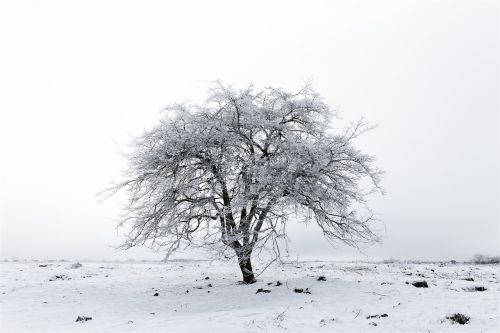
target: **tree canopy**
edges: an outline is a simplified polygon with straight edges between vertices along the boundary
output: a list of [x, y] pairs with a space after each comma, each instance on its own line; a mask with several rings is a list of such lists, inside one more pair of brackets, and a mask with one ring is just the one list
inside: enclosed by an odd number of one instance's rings
[[[379, 184], [382, 172], [373, 165], [374, 157], [353, 147], [353, 141], [369, 128], [362, 121], [342, 130], [332, 128], [338, 116], [309, 85], [295, 94], [274, 88], [266, 88], [256, 92], [252, 86], [239, 91], [218, 82], [210, 91], [204, 104], [177, 104], [167, 107], [160, 122], [133, 142], [125, 181], [117, 185], [115, 189], [125, 189], [129, 196], [123, 223], [130, 227], [125, 247], [145, 244], [172, 252], [183, 244], [216, 248], [236, 254], [240, 261], [249, 259], [253, 250], [267, 244], [276, 249], [277, 239], [285, 236], [285, 226], [291, 215], [297, 215], [308, 221], [315, 221], [327, 239], [354, 245], [361, 241], [371, 241], [376, 237], [371, 227], [372, 215], [364, 216], [354, 209], [355, 203], [364, 203], [366, 194], [371, 191], [382, 191]], [[363, 177], [370, 180], [370, 189], [366, 191], [359, 185]]]

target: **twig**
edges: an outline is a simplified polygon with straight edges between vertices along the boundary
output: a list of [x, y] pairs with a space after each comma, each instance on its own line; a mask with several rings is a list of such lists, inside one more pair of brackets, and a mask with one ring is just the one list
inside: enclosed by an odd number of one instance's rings
[[362, 291], [363, 293], [367, 293], [376, 295], [386, 297], [389, 295], [386, 295], [375, 292], [366, 291]]

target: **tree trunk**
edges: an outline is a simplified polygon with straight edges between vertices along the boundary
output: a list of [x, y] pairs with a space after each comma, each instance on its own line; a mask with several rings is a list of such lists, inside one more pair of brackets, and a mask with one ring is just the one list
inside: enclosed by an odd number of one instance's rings
[[251, 262], [250, 255], [238, 255], [238, 263], [242, 273], [243, 277], [243, 282], [246, 284], [251, 284], [256, 282], [253, 272]]

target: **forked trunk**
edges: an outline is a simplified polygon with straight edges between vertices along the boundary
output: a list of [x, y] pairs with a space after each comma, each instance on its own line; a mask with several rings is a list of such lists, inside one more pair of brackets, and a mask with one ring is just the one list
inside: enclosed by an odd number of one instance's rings
[[251, 284], [256, 282], [253, 272], [251, 262], [250, 255], [239, 255], [238, 258], [238, 263], [242, 273], [243, 277], [243, 282], [246, 284]]

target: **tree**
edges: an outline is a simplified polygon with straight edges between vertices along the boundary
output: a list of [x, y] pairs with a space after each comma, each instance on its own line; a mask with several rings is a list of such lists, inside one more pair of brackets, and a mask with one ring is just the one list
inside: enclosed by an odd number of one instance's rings
[[317, 223], [326, 238], [355, 246], [361, 241], [370, 241], [376, 238], [371, 226], [372, 216], [362, 217], [352, 208], [355, 203], [363, 203], [367, 193], [363, 192], [359, 183], [364, 177], [370, 180], [372, 190], [381, 191], [379, 184], [381, 172], [372, 166], [373, 157], [362, 153], [353, 146], [352, 141], [369, 128], [362, 122], [340, 131], [331, 129], [337, 115], [309, 85], [294, 94], [270, 87], [257, 92], [251, 87], [240, 91], [217, 82], [209, 91], [209, 97], [203, 105], [177, 104], [167, 107], [160, 123], [133, 142], [129, 160], [130, 164], [126, 180], [116, 185], [115, 190], [126, 189], [128, 196], [125, 219], [120, 224], [130, 226], [125, 248], [144, 244], [164, 250], [170, 254], [182, 245], [201, 246], [215, 249], [226, 256], [231, 253], [236, 256], [245, 283], [255, 282], [251, 261], [254, 250], [272, 247], [279, 256], [278, 240], [286, 236], [284, 228], [289, 216], [293, 214]]

